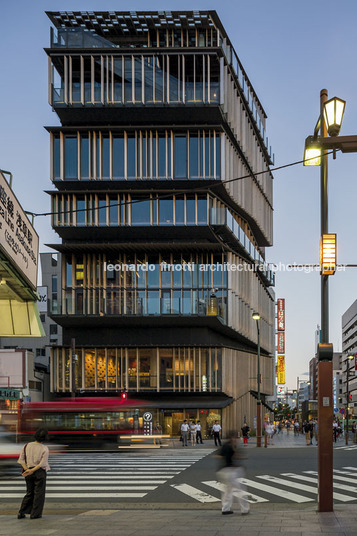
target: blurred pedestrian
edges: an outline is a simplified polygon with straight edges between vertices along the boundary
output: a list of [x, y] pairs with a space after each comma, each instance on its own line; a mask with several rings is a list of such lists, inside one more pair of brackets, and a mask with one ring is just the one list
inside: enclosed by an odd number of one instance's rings
[[35, 441], [28, 443], [22, 448], [18, 461], [23, 467], [23, 471], [22, 476], [25, 477], [27, 491], [24, 497], [18, 513], [18, 519], [26, 518], [26, 514], [30, 514], [30, 519], [41, 518], [45, 501], [46, 481], [47, 472], [50, 468], [48, 463], [49, 451], [47, 446], [43, 445], [47, 438], [47, 431], [44, 429], [38, 429], [34, 437]]
[[221, 427], [217, 420], [216, 420], [212, 428], [214, 439], [215, 444], [217, 447], [217, 441], [220, 446], [221, 446], [221, 441], [220, 437]]
[[160, 423], [158, 422], [157, 421], [155, 428], [155, 435], [160, 436], [156, 438], [155, 439], [155, 444], [161, 445], [162, 444], [161, 437], [160, 437], [162, 434], [162, 427]]
[[311, 435], [312, 429], [312, 425], [310, 421], [308, 421], [305, 425], [304, 429], [306, 441], [306, 445], [311, 445], [312, 443]]
[[265, 432], [267, 435], [267, 442], [272, 444], [272, 441], [274, 433], [274, 427], [272, 423], [268, 422], [266, 426]]
[[242, 428], [241, 428], [243, 439], [243, 444], [248, 444], [248, 440], [249, 436], [250, 428], [247, 424], [248, 423], [244, 423]]
[[243, 478], [245, 473], [242, 459], [242, 455], [238, 448], [236, 435], [234, 432], [228, 434], [228, 439], [224, 444], [220, 452], [223, 467], [218, 471], [217, 476], [218, 480], [224, 484], [224, 489], [222, 492], [222, 515], [233, 514], [232, 508], [233, 502], [234, 492], [236, 492], [242, 515], [249, 513], [250, 507], [249, 503], [246, 497], [246, 492], [245, 487], [239, 480]]

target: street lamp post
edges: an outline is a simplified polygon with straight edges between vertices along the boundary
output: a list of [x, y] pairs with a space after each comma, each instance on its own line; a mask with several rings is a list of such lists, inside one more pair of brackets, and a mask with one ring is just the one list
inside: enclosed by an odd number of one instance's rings
[[345, 444], [348, 445], [349, 437], [348, 435], [349, 431], [349, 376], [350, 366], [349, 362], [354, 359], [354, 355], [349, 355], [347, 356], [346, 365], [346, 425], [345, 440]]
[[256, 444], [257, 447], [261, 447], [261, 393], [260, 386], [261, 382], [260, 363], [260, 329], [259, 325], [260, 317], [259, 313], [254, 312], [252, 318], [256, 321], [257, 331], [257, 421]]

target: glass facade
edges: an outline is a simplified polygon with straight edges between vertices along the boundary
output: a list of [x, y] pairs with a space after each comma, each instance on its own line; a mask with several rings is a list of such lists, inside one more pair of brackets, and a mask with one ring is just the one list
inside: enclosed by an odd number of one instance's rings
[[52, 176], [53, 180], [104, 180], [169, 179], [219, 179], [221, 175], [221, 133], [216, 130], [205, 130], [188, 130], [178, 133], [172, 130], [159, 131], [155, 130], [123, 131], [101, 131], [79, 132], [69, 135], [52, 134], [52, 147], [53, 155]]
[[193, 253], [179, 254], [167, 253], [150, 255], [142, 253], [129, 255], [121, 254], [115, 260], [103, 255], [63, 255], [63, 278], [65, 285], [62, 290], [62, 314], [91, 315], [180, 315], [219, 316], [223, 322], [227, 318], [228, 272], [224, 270], [225, 254], [197, 254]]
[[152, 105], [156, 104], [199, 103], [220, 103], [220, 88], [219, 77], [220, 71], [219, 58], [216, 53], [204, 53], [202, 50], [201, 54], [166, 54], [154, 55], [150, 54], [140, 55], [91, 55], [90, 58], [73, 54], [68, 62], [66, 56], [52, 56], [51, 91], [51, 98], [54, 105], [80, 104], [84, 105], [103, 104], [127, 105], [140, 104]]
[[[218, 348], [187, 347], [177, 348], [166, 348], [76, 348], [77, 361], [75, 365], [76, 375], [76, 389], [83, 389], [87, 391], [108, 390], [149, 391], [206, 392], [220, 392], [222, 388], [222, 350]], [[53, 391], [71, 391], [70, 373], [71, 367], [71, 354], [69, 348], [52, 348], [51, 363], [56, 373], [53, 377]]]

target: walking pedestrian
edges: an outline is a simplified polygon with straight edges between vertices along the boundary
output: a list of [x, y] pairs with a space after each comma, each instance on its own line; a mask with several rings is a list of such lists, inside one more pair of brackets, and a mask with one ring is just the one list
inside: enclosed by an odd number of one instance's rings
[[162, 431], [162, 427], [160, 423], [158, 421], [156, 424], [155, 431], [155, 435], [159, 436], [154, 441], [155, 444], [161, 445], [162, 443], [161, 439]]
[[222, 459], [223, 467], [218, 471], [217, 476], [218, 480], [224, 484], [224, 489], [222, 492], [222, 515], [233, 514], [232, 508], [234, 495], [237, 496], [242, 515], [249, 513], [250, 508], [249, 503], [246, 497], [246, 491], [245, 486], [239, 481], [244, 475], [244, 467], [242, 461], [242, 456], [237, 445], [236, 434], [233, 432], [228, 435], [229, 439], [224, 444], [220, 452]]
[[202, 436], [201, 425], [200, 420], [198, 420], [196, 425], [197, 437], [197, 443], [203, 444]]
[[306, 441], [306, 445], [311, 445], [312, 443], [311, 434], [310, 436], [312, 429], [312, 425], [310, 421], [308, 421], [305, 425], [304, 429]]
[[189, 426], [187, 422], [187, 420], [184, 420], [181, 426], [182, 445], [183, 447], [188, 446], [187, 439], [188, 441], [188, 434]]
[[243, 439], [243, 444], [248, 444], [248, 440], [249, 436], [250, 428], [247, 424], [248, 423], [244, 423], [242, 428], [241, 428]]
[[212, 428], [214, 438], [215, 446], [217, 446], [217, 441], [220, 446], [221, 446], [221, 441], [220, 437], [221, 427], [217, 420], [216, 420]]
[[299, 423], [296, 419], [294, 422], [294, 435], [297, 436], [298, 436], [299, 432]]
[[190, 427], [191, 437], [191, 444], [192, 446], [196, 446], [197, 440], [197, 427], [195, 423], [195, 421], [191, 421]]
[[18, 514], [18, 519], [26, 518], [26, 514], [30, 514], [30, 519], [41, 518], [45, 501], [46, 481], [47, 472], [50, 468], [48, 463], [49, 451], [47, 446], [43, 445], [47, 438], [47, 432], [44, 428], [36, 431], [34, 438], [35, 441], [28, 443], [22, 448], [18, 461], [23, 467], [23, 471], [22, 476], [25, 477], [27, 491], [22, 501]]

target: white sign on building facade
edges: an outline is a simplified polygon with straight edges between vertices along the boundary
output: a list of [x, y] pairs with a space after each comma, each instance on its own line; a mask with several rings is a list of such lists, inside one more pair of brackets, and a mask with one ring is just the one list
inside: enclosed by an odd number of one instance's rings
[[35, 291], [37, 283], [39, 238], [37, 234], [5, 178], [0, 172], [0, 249], [18, 271], [26, 280]]

